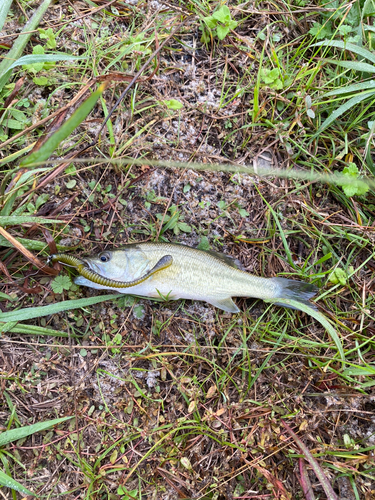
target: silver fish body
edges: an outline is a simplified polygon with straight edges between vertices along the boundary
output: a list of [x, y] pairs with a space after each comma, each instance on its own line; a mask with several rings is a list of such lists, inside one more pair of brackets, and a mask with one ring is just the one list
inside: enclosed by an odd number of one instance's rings
[[152, 269], [162, 259], [166, 256], [172, 256], [172, 264], [166, 268], [154, 273], [144, 281], [136, 285], [121, 289], [115, 286], [103, 286], [79, 275], [75, 280], [76, 284], [101, 289], [115, 290], [122, 293], [138, 295], [149, 297], [163, 297], [173, 300], [188, 299], [208, 302], [218, 308], [228, 312], [239, 312], [238, 308], [233, 301], [231, 297], [251, 297], [263, 299], [280, 299], [279, 305], [283, 305], [282, 299], [291, 299], [312, 305], [309, 300], [316, 292], [316, 287], [307, 283], [281, 278], [267, 278], [257, 277], [239, 269], [232, 258], [212, 252], [206, 252], [183, 245], [166, 243], [141, 243], [127, 245], [121, 249], [101, 252], [98, 256], [82, 259], [86, 266], [100, 275], [111, 280], [125, 282], [134, 281], [140, 278]]

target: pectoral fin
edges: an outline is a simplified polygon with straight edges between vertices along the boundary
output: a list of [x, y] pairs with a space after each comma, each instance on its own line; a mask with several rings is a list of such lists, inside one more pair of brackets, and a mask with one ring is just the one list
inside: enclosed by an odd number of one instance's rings
[[236, 313], [240, 311], [240, 310], [233, 301], [231, 297], [225, 297], [227, 298], [219, 299], [213, 299], [207, 300], [207, 302], [218, 308], [227, 312]]

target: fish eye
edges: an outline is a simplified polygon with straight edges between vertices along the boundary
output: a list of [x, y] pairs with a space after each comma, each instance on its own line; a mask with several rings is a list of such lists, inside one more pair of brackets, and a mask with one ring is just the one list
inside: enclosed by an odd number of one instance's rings
[[107, 253], [102, 253], [101, 255], [100, 253], [99, 259], [100, 257], [100, 261], [104, 263], [109, 261], [110, 259], [110, 255]]

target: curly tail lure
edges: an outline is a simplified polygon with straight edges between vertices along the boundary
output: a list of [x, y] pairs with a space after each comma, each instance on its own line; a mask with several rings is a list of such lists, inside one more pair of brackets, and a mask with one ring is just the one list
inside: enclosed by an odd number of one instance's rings
[[170, 266], [173, 261], [173, 257], [170, 255], [166, 255], [161, 258], [152, 269], [138, 279], [131, 281], [119, 281], [107, 278], [102, 276], [98, 273], [89, 269], [81, 259], [70, 255], [60, 254], [55, 254], [50, 257], [51, 262], [58, 262], [75, 268], [81, 276], [97, 284], [113, 288], [128, 288], [140, 284], [157, 272]]

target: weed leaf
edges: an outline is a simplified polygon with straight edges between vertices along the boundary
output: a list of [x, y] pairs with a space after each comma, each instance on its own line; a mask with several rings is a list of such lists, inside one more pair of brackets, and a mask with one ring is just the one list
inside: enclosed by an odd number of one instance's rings
[[0, 485], [17, 491], [23, 494], [24, 495], [35, 496], [35, 494], [23, 486], [18, 482], [0, 470]]
[[38, 151], [36, 151], [27, 157], [21, 162], [21, 166], [27, 166], [36, 163], [43, 162], [49, 158], [57, 148], [61, 141], [68, 137], [78, 125], [80, 125], [91, 111], [104, 90], [105, 86], [101, 85], [73, 114], [61, 127], [58, 131], [53, 134], [41, 147]]
[[19, 225], [26, 223], [40, 224], [57, 223], [64, 223], [64, 221], [53, 219], [49, 219], [40, 217], [28, 216], [0, 216], [0, 227], [4, 227], [8, 226]]
[[324, 93], [324, 97], [335, 96], [365, 90], [371, 89], [375, 89], [375, 80], [372, 80], [368, 81], [350, 85], [340, 88], [336, 89], [325, 94]]
[[375, 66], [371, 65], [367, 63], [356, 61], [342, 61], [331, 59], [326, 59], [325, 61], [338, 66], [357, 71], [371, 73], [375, 73]]
[[54, 293], [61, 294], [64, 290], [68, 290], [71, 288], [72, 284], [71, 279], [67, 276], [58, 276], [52, 281], [51, 286], [54, 292]]
[[34, 424], [6, 431], [0, 434], [0, 447], [5, 445], [9, 443], [26, 437], [33, 434], [47, 429], [53, 426], [63, 422], [74, 417], [68, 416]]
[[11, 4], [12, 4], [12, 0], [2, 0], [0, 3], [0, 31], [1, 31], [5, 23], [7, 15], [9, 11]]
[[79, 60], [83, 57], [74, 56], [63, 53], [50, 53], [48, 54], [32, 54], [23, 56], [18, 59], [10, 66], [9, 70], [15, 67], [23, 65], [27, 65], [42, 64], [49, 62], [66, 61]]
[[116, 293], [115, 294], [107, 295], [80, 299], [69, 300], [45, 306], [33, 307], [12, 311], [4, 313], [0, 312], [0, 322], [19, 321], [28, 320], [62, 312], [69, 310], [85, 307], [109, 300], [113, 300], [119, 297]]
[[315, 44], [311, 45], [311, 47], [316, 47], [320, 46], [325, 47], [333, 47], [351, 51], [369, 60], [375, 64], [375, 54], [364, 48], [359, 46], [352, 43], [342, 41], [334, 40], [326, 41], [319, 42]]

